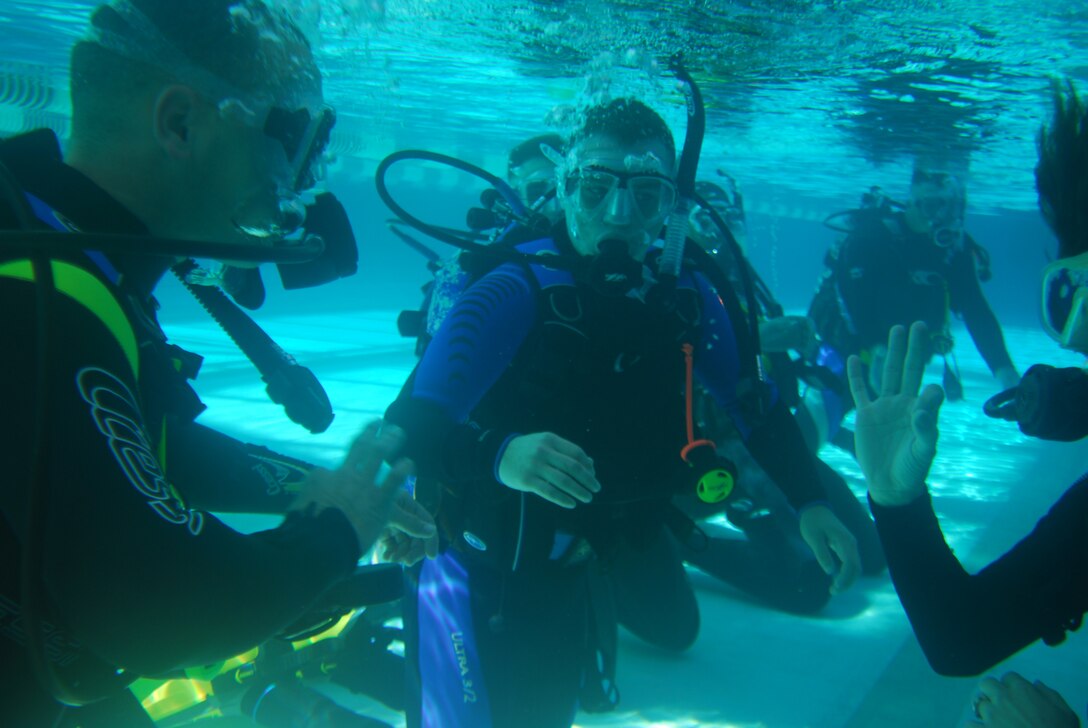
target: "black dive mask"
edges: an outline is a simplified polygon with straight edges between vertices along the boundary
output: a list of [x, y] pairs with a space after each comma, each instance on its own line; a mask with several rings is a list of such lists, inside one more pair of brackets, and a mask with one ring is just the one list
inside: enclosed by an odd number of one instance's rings
[[988, 416], [1018, 423], [1020, 430], [1027, 435], [1047, 440], [1071, 442], [1088, 436], [1088, 374], [1079, 368], [1057, 368], [1037, 363], [1027, 370], [1018, 386], [1000, 393], [986, 402], [983, 409]]
[[313, 114], [306, 108], [291, 111], [277, 107], [269, 111], [263, 130], [266, 135], [274, 139], [282, 145], [291, 169], [293, 190], [300, 193], [313, 187], [321, 175], [320, 161], [329, 143], [337, 118], [332, 107], [324, 107]]
[[628, 245], [625, 241], [617, 239], [605, 239], [598, 246], [599, 253], [588, 260], [586, 269], [589, 284], [593, 289], [606, 296], [620, 296], [640, 287], [643, 280], [643, 265], [629, 254]]

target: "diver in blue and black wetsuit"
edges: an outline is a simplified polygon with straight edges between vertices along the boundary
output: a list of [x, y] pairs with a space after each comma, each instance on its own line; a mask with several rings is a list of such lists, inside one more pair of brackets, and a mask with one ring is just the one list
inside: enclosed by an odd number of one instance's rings
[[[680, 454], [694, 439], [685, 410], [685, 381], [694, 375], [735, 420], [750, 450], [783, 488], [800, 514], [802, 535], [841, 589], [847, 587], [859, 569], [854, 539], [826, 506], [812, 459], [784, 404], [759, 398], [760, 388], [749, 374], [750, 349], [731, 290], [717, 290], [699, 273], [683, 270], [672, 290], [659, 281], [653, 244], [677, 201], [676, 158], [671, 134], [660, 116], [638, 101], [622, 100], [591, 109], [570, 143], [559, 187], [565, 220], [548, 238], [521, 245], [520, 251], [580, 259], [573, 273], [521, 262], [503, 264], [476, 282], [454, 305], [387, 418], [407, 431], [406, 453], [418, 466], [417, 496], [435, 510], [445, 541], [444, 553], [422, 565], [406, 616], [409, 656], [418, 682], [409, 726], [569, 726], [594, 657], [590, 570], [605, 569], [616, 552], [648, 548], [664, 538], [670, 499], [679, 492], [694, 493], [692, 470]], [[678, 619], [698, 618], [690, 588], [677, 558], [672, 586]]]

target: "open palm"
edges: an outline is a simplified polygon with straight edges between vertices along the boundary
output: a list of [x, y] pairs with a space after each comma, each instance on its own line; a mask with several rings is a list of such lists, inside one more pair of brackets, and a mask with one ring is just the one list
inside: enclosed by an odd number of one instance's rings
[[858, 462], [868, 481], [871, 498], [881, 505], [904, 505], [925, 491], [925, 480], [935, 455], [938, 435], [937, 417], [944, 393], [938, 385], [929, 385], [918, 395], [928, 353], [928, 328], [919, 321], [911, 327], [909, 344], [904, 326], [895, 326], [890, 333], [880, 396], [875, 399], [869, 397], [862, 365], [858, 357], [851, 357], [848, 363], [848, 378], [857, 409], [855, 428], [855, 443]]

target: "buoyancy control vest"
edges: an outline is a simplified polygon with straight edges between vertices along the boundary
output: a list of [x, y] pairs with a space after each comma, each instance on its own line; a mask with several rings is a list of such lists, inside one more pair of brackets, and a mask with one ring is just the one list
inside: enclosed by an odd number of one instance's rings
[[[690, 486], [680, 454], [685, 444], [684, 345], [699, 331], [701, 311], [692, 276], [683, 276], [670, 307], [654, 306], [635, 296], [603, 296], [568, 273], [531, 264], [524, 273], [536, 293], [537, 318], [509, 368], [473, 410], [470, 421], [482, 429], [524, 434], [549, 431], [577, 444], [594, 460], [597, 476], [604, 489], [591, 502], [568, 511], [535, 496], [514, 491], [491, 479], [416, 486], [442, 488], [438, 520], [450, 544], [488, 554], [489, 560], [507, 567], [560, 556], [565, 537], [585, 537], [599, 552], [621, 533], [630, 536], [644, 530], [645, 519], [659, 520], [670, 497]], [[518, 247], [532, 254], [553, 244], [547, 239]], [[436, 295], [451, 303], [457, 295], [436, 288]]]

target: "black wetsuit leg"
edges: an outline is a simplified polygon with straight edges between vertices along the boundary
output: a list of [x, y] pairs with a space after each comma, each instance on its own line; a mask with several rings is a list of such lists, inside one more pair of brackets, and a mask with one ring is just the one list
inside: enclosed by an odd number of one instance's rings
[[681, 556], [686, 562], [780, 610], [797, 614], [813, 614], [823, 608], [829, 599], [830, 578], [825, 574], [800, 537], [797, 518], [791, 509], [785, 508], [749, 516], [735, 516], [730, 520], [743, 531], [748, 538], [709, 537], [702, 545], [681, 545]]
[[495, 579], [490, 575], [470, 575], [473, 591], [478, 597], [473, 608], [479, 648], [495, 728], [557, 728], [571, 725], [582, 677], [588, 637], [587, 577], [584, 568], [549, 567], [506, 574], [505, 579]]
[[608, 560], [605, 576], [611, 585], [618, 622], [643, 641], [667, 650], [684, 651], [694, 643], [700, 629], [700, 616], [694, 591], [683, 565], [680, 546], [673, 535], [662, 525], [643, 545], [627, 544]]
[[[754, 499], [754, 508], [745, 511], [732, 506], [726, 510], [730, 521], [746, 534], [746, 540], [710, 537], [704, 548], [702, 544], [681, 545], [681, 554], [688, 563], [784, 611], [800, 614], [811, 614], [820, 610], [829, 600], [830, 578], [823, 573], [810, 550], [801, 538], [798, 517], [786, 502], [767, 488], [759, 488]], [[839, 473], [822, 461], [817, 460], [817, 469], [831, 509], [856, 538], [864, 575], [876, 575], [886, 569], [886, 560], [873, 520]], [[707, 517], [703, 509], [689, 509], [689, 516]]]
[[[551, 563], [532, 565], [516, 572], [500, 571], [469, 554], [458, 559], [463, 568], [446, 572], [463, 574], [463, 581], [456, 584], [446, 582], [431, 586], [424, 569], [406, 609], [406, 656], [409, 662], [409, 695], [408, 726], [469, 726], [461, 715], [474, 715], [472, 728], [567, 728], [573, 723], [588, 649], [588, 586], [585, 566], [564, 567]], [[462, 613], [471, 622], [471, 631], [459, 626]], [[455, 650], [446, 649], [452, 640], [458, 643]], [[487, 712], [481, 716], [478, 709], [486, 703]]]

